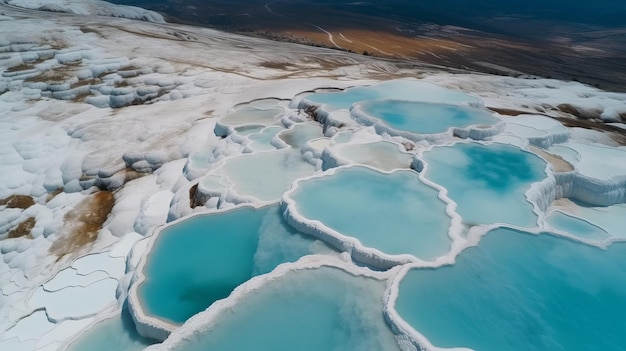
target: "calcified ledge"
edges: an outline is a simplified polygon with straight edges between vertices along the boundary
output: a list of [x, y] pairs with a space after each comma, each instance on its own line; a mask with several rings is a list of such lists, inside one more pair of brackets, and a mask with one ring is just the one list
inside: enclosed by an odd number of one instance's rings
[[[290, 104], [291, 108], [302, 110], [309, 114], [310, 116], [323, 125], [325, 133], [328, 129], [337, 128], [341, 128], [345, 126], [347, 122], [337, 119], [333, 115], [341, 110], [333, 110], [328, 108], [326, 104], [314, 102], [307, 98], [308, 94], [303, 93], [296, 95]], [[475, 108], [485, 108], [483, 101], [477, 98], [474, 98], [450, 104], [460, 106], [467, 106]], [[419, 84], [426, 84], [436, 88], [467, 95], [468, 98], [472, 96], [460, 92], [444, 88], [432, 83], [415, 80], [407, 80], [403, 82], [413, 82]], [[405, 97], [406, 101], [427, 102], [435, 103], [439, 100], [425, 99], [419, 99], [416, 95], [416, 99]], [[458, 136], [464, 138], [470, 137], [469, 130], [465, 131], [460, 128]], [[414, 138], [418, 138], [428, 136], [428, 134], [416, 134], [405, 132]], [[483, 140], [478, 138], [485, 132], [476, 131], [472, 132], [472, 136], [476, 136], [476, 140]], [[328, 89], [340, 92], [353, 88], [366, 87], [364, 86], [354, 86], [354, 87], [343, 89]], [[500, 132], [504, 125], [493, 126], [497, 129], [491, 136]], [[383, 83], [380, 82], [369, 87], [375, 87]], [[428, 140], [425, 137], [418, 140]], [[385, 96], [379, 99], [386, 100]], [[315, 93], [322, 89], [312, 91]], [[357, 103], [359, 101], [355, 101], [353, 105]], [[438, 140], [433, 137], [435, 141]]]
[[[399, 294], [400, 284], [410, 270], [417, 269], [435, 269], [444, 265], [439, 266], [415, 264], [408, 264], [397, 268], [396, 273], [389, 279], [383, 298], [383, 314], [386, 322], [395, 334], [404, 335], [413, 344], [417, 346], [417, 350], [426, 351], [475, 351], [475, 350], [463, 347], [454, 347], [450, 348], [436, 347], [421, 333], [402, 318], [396, 309], [396, 304]], [[563, 238], [567, 240], [579, 241], [585, 244], [603, 248], [609, 243], [602, 243], [585, 240], [574, 236], [557, 233], [549, 232], [541, 228], [520, 228], [508, 225], [497, 224], [485, 226], [478, 226], [469, 231], [465, 249], [478, 246], [481, 239], [488, 233], [499, 228], [507, 228], [522, 231], [532, 235], [552, 235]], [[446, 265], [455, 264], [456, 253]]]
[[605, 180], [594, 178], [581, 174], [576, 170], [571, 172], [555, 173], [554, 195], [552, 201], [562, 198], [569, 198], [597, 206], [609, 206], [622, 203], [626, 203], [626, 176], [616, 176]]
[[156, 242], [164, 230], [181, 222], [199, 216], [211, 216], [217, 214], [224, 213], [246, 207], [256, 209], [263, 207], [263, 205], [253, 206], [255, 205], [247, 205], [243, 206], [237, 206], [226, 210], [195, 214], [179, 219], [157, 228], [150, 239], [145, 251], [142, 254], [130, 284], [128, 296], [128, 307], [138, 333], [142, 336], [160, 341], [166, 340], [170, 334], [180, 326], [174, 324], [146, 313], [142, 305], [138, 294], [138, 290], [140, 286], [147, 278], [144, 271], [148, 258]]
[[569, 131], [565, 130], [566, 131], [562, 131], [551, 133], [547, 132], [546, 136], [528, 137], [527, 139], [529, 144], [545, 149], [549, 149], [552, 145], [557, 144], [564, 143], [568, 141], [570, 136]]
[[[555, 172], [554, 167], [550, 165], [549, 160], [544, 159], [548, 165], [546, 170], [548, 177], [542, 181], [532, 184], [531, 188], [526, 192], [527, 200], [533, 204], [537, 213], [539, 214], [541, 227], [546, 212], [553, 202], [562, 198], [567, 198], [580, 201], [595, 206], [609, 206], [622, 203], [626, 203], [626, 176], [616, 176], [606, 179], [593, 178], [582, 174], [576, 170], [564, 172]], [[541, 155], [535, 154], [539, 157], [543, 158]]]
[[462, 220], [455, 210], [456, 204], [443, 194], [443, 188], [425, 178], [419, 173], [419, 179], [426, 185], [438, 190], [439, 197], [446, 205], [446, 213], [451, 219], [447, 235], [451, 238], [451, 247], [448, 253], [431, 261], [424, 261], [410, 254], [388, 255], [375, 248], [365, 246], [356, 238], [342, 234], [328, 227], [318, 220], [311, 220], [306, 218], [299, 212], [295, 200], [291, 198], [292, 194], [298, 191], [301, 182], [331, 176], [337, 171], [348, 168], [365, 168], [383, 174], [390, 174], [398, 170], [387, 172], [365, 165], [350, 165], [333, 168], [319, 174], [297, 180], [281, 199], [281, 209], [287, 223], [298, 231], [313, 236], [340, 251], [345, 252], [354, 260], [377, 269], [386, 270], [396, 266], [409, 263], [430, 264], [441, 264], [449, 261], [449, 252], [460, 252], [460, 248], [464, 246], [464, 240], [461, 236], [463, 229]]
[[[533, 184], [526, 194], [527, 200], [533, 204], [535, 210], [539, 215], [539, 228], [524, 228], [503, 224], [484, 225], [473, 227], [468, 233], [464, 246], [455, 252], [448, 253], [448, 258], [443, 265], [454, 264], [456, 256], [462, 251], [468, 248], [477, 246], [484, 235], [497, 228], [510, 228], [537, 235], [548, 232], [548, 228], [543, 225], [547, 208], [556, 200], [562, 198], [571, 198], [590, 203], [591, 205], [606, 206], [626, 202], [626, 176], [616, 177], [606, 180], [597, 179], [582, 175], [577, 171], [555, 173], [548, 162], [546, 168], [548, 177], [542, 181]], [[405, 335], [419, 350], [430, 351], [474, 351], [467, 348], [440, 348], [435, 346], [422, 334], [403, 319], [397, 311], [395, 306], [398, 298], [400, 283], [409, 271], [413, 269], [435, 269], [438, 265], [426, 265], [418, 263], [411, 263], [398, 268], [397, 272], [389, 281], [383, 298], [384, 316], [385, 320], [395, 334]], [[568, 234], [550, 232], [553, 235], [603, 248], [611, 244], [612, 240], [605, 242], [589, 240]]]
[[[388, 281], [387, 288], [383, 297], [383, 314], [386, 322], [394, 334], [405, 335], [411, 344], [415, 345], [417, 350], [426, 351], [475, 351], [470, 349], [461, 347], [453, 348], [440, 348], [436, 347], [422, 334], [415, 329], [400, 316], [395, 307], [396, 302], [399, 294], [399, 286], [402, 280], [410, 270], [415, 268], [432, 269], [437, 267], [429, 267], [417, 264], [409, 264], [399, 268], [396, 274]], [[487, 233], [492, 227], [488, 228], [490, 229], [485, 228], [470, 235], [469, 242], [467, 247], [476, 246], [481, 236]]]
[[[569, 198], [589, 203], [593, 205], [604, 206], [626, 202], [626, 176], [613, 178], [606, 180], [592, 178], [582, 175], [577, 171], [555, 173], [550, 163], [544, 159], [546, 166], [545, 170], [546, 178], [531, 185], [525, 193], [526, 200], [533, 205], [533, 210], [538, 216], [538, 226], [539, 230], [545, 230], [545, 214], [550, 205], [556, 200], [563, 198]], [[410, 263], [421, 264], [426, 263], [410, 254], [396, 255], [388, 255], [376, 249], [363, 246], [359, 240], [353, 237], [344, 235], [328, 227], [318, 220], [311, 220], [304, 217], [298, 210], [296, 202], [292, 198], [292, 194], [298, 191], [301, 182], [322, 177], [330, 176], [338, 170], [349, 167], [365, 167], [384, 174], [388, 174], [393, 172], [384, 172], [372, 167], [360, 165], [348, 165], [330, 169], [323, 173], [300, 179], [282, 197], [281, 206], [285, 219], [290, 226], [303, 233], [311, 235], [335, 248], [340, 251], [347, 252], [354, 260], [378, 269], [388, 269], [394, 266]], [[447, 204], [446, 209], [447, 214], [452, 218], [448, 234], [452, 240], [452, 246], [449, 253], [458, 253], [466, 246], [467, 240], [461, 238], [460, 234], [463, 229], [462, 219], [456, 211], [456, 203], [447, 196], [447, 190], [425, 177], [423, 172], [418, 175], [422, 182], [439, 190], [439, 197]], [[427, 168], [428, 164], [416, 158], [412, 166], [422, 169]], [[437, 258], [434, 262], [438, 264], [450, 262], [452, 256], [448, 255]], [[484, 225], [479, 227], [501, 226], [507, 224], [499, 223]], [[541, 157], [525, 148], [519, 150]], [[530, 230], [534, 229], [509, 226], [517, 229]], [[575, 241], [580, 238], [572, 237]]]
[[[211, 329], [219, 320], [220, 315], [227, 312], [234, 307], [249, 294], [253, 293], [265, 285], [275, 282], [281, 279], [289, 272], [329, 267], [340, 269], [354, 276], [361, 276], [381, 280], [390, 279], [396, 272], [395, 270], [384, 272], [377, 272], [361, 267], [356, 266], [349, 262], [345, 262], [338, 258], [321, 255], [309, 255], [293, 263], [285, 263], [280, 265], [270, 273], [255, 277], [233, 290], [229, 297], [217, 301], [206, 310], [193, 316], [167, 338], [163, 343], [148, 347], [145, 351], [165, 351], [174, 349], [182, 343], [195, 336]], [[402, 349], [407, 351], [414, 350], [416, 346], [403, 334], [395, 334]]]
[[[322, 166], [322, 170], [326, 170], [343, 166], [351, 165], [355, 163], [343, 156], [334, 148], [325, 147], [319, 155]], [[417, 158], [415, 154], [408, 152], [402, 148], [401, 144], [400, 144], [386, 140], [379, 140], [373, 139], [372, 141], [360, 142], [352, 142], [343, 144], [347, 146], [359, 146], [368, 147], [368, 145], [378, 143], [387, 143], [396, 146], [399, 154], [407, 155], [405, 157], [410, 158], [410, 162], [406, 164], [406, 168], [397, 168], [393, 170], [397, 170], [406, 169], [415, 167], [419, 169], [418, 172], [422, 170], [419, 165], [421, 161]]]
[[[454, 136], [464, 139], [485, 140], [498, 134], [504, 129], [505, 123], [494, 116], [493, 118], [500, 120], [493, 125], [469, 125], [465, 127], [449, 127], [445, 132], [428, 134], [415, 133], [396, 129], [389, 126], [380, 119], [370, 115], [363, 111], [361, 104], [355, 102], [350, 109], [350, 117], [360, 124], [367, 126], [373, 126], [378, 134], [382, 135], [387, 134], [391, 136], [399, 136], [414, 142], [427, 141], [432, 144], [444, 144]], [[388, 100], [378, 100], [380, 101], [387, 101]], [[492, 114], [486, 111], [486, 113]]]

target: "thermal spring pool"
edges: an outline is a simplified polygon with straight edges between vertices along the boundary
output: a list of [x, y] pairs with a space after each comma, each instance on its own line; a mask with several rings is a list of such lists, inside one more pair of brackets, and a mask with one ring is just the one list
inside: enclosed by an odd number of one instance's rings
[[582, 219], [564, 213], [559, 211], [553, 211], [548, 215], [546, 219], [549, 225], [555, 230], [571, 234], [582, 239], [592, 240], [596, 242], [606, 242], [610, 237], [608, 233], [602, 229]]
[[526, 199], [525, 194], [533, 183], [546, 179], [546, 162], [536, 155], [511, 145], [494, 143], [487, 145], [476, 143], [457, 143], [450, 146], [435, 147], [423, 154], [428, 166], [424, 177], [447, 189], [448, 197], [458, 204], [456, 210], [467, 224], [477, 224], [505, 223], [523, 227], [535, 227], [537, 223], [537, 216], [533, 211], [533, 205]]
[[322, 107], [327, 112], [343, 109], [349, 109], [355, 103], [360, 101], [388, 99], [442, 103], [481, 105], [482, 103], [478, 98], [456, 91], [444, 88], [430, 83], [413, 80], [392, 80], [365, 87], [354, 87], [338, 92], [320, 92], [307, 95], [302, 99], [308, 104]]
[[278, 135], [281, 141], [290, 146], [294, 148], [300, 149], [305, 146], [308, 141], [315, 139], [320, 138], [324, 136], [322, 128], [319, 124], [315, 123], [301, 123], [293, 126], [291, 129], [285, 130]]
[[597, 227], [601, 228], [608, 233], [613, 240], [622, 240], [626, 239], [626, 227], [624, 224], [624, 220], [626, 217], [626, 204], [617, 204], [607, 207], [593, 206], [578, 202], [570, 202], [569, 206], [560, 210], [565, 213], [574, 216]]
[[523, 350], [558, 350], [614, 351], [623, 350], [626, 343], [626, 274], [626, 243], [615, 243], [606, 250], [549, 234], [537, 235], [503, 228], [490, 231], [477, 245], [459, 254], [454, 265], [431, 269], [410, 268], [400, 282], [395, 308], [398, 314], [435, 346], [444, 348], [465, 347], [480, 351]]
[[329, 174], [301, 181], [284, 196], [283, 200], [287, 205], [287, 217], [302, 225], [301, 230], [310, 230], [313, 235], [324, 237], [328, 235], [336, 239], [331, 241], [338, 247], [349, 242], [356, 244], [359, 249], [369, 250], [374, 249], [388, 255], [401, 255], [408, 254], [423, 260], [431, 260], [447, 253], [450, 248], [451, 240], [448, 234], [451, 219], [446, 213], [446, 203], [439, 199], [437, 190], [423, 183], [416, 172], [400, 170], [390, 173], [385, 173], [361, 166], [337, 168]]
[[289, 148], [274, 151], [262, 152], [244, 155], [227, 160], [222, 169], [223, 174], [227, 176], [230, 182], [234, 184], [234, 189], [237, 194], [241, 196], [252, 196], [261, 201], [277, 201], [282, 195], [291, 185], [294, 180], [311, 175], [315, 170], [315, 166], [305, 161], [300, 151], [296, 149]]
[[256, 133], [252, 133], [247, 136], [250, 141], [249, 146], [252, 149], [256, 151], [263, 151], [274, 150], [277, 148], [272, 145], [272, 140], [279, 132], [283, 131], [283, 127], [274, 126], [270, 126]]
[[235, 301], [224, 301], [192, 319], [189, 324], [197, 328], [193, 335], [174, 335], [166, 342], [168, 351], [228, 350], [318, 351], [323, 350], [343, 351], [354, 350], [400, 350], [394, 334], [384, 320], [382, 299], [386, 281], [366, 275], [355, 275], [339, 267], [323, 266], [315, 268], [285, 270], [278, 276], [271, 276], [262, 282], [254, 281], [246, 284], [256, 284], [255, 288], [242, 289], [234, 294]]
[[180, 324], [196, 313], [202, 311], [214, 302], [227, 296], [238, 286], [257, 274], [267, 273], [280, 263], [294, 261], [307, 254], [316, 253], [325, 248], [323, 244], [317, 243], [310, 237], [301, 235], [286, 225], [279, 211], [278, 204], [261, 208], [241, 207], [226, 211], [194, 216], [166, 227], [158, 234], [148, 255], [143, 270], [146, 279], [138, 284], [137, 290], [141, 307], [147, 315], [175, 324]]
[[157, 341], [140, 336], [137, 332], [131, 316], [125, 308], [120, 315], [109, 318], [99, 322], [92, 328], [69, 345], [69, 347], [64, 349], [66, 351], [109, 351], [113, 350], [124, 351], [140, 351]]
[[382, 122], [383, 128], [391, 134], [397, 135], [406, 132], [417, 134], [434, 134], [443, 133], [452, 128], [466, 128], [472, 126], [484, 130], [498, 124], [500, 120], [492, 116], [489, 112], [473, 108], [454, 105], [394, 100], [371, 100], [355, 104], [352, 110], [351, 115], [354, 119], [367, 125]]
[[413, 155], [401, 150], [399, 144], [387, 141], [377, 141], [379, 142], [352, 144], [341, 144], [336, 146], [332, 149], [332, 153], [327, 159], [323, 159], [322, 169], [332, 168], [336, 164], [347, 164], [343, 160], [353, 163], [371, 166], [383, 171], [391, 171], [397, 169], [408, 169], [415, 158]]

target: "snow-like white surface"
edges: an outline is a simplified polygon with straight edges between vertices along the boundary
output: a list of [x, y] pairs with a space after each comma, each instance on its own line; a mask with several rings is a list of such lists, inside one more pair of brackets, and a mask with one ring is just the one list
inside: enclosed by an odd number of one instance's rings
[[568, 140], [569, 136], [569, 130], [557, 121], [548, 117], [537, 115], [521, 115], [514, 117], [503, 117], [506, 123], [502, 134], [508, 134], [520, 137], [528, 140], [530, 144], [544, 148], [548, 148], [552, 145], [558, 143], [562, 143]]
[[[297, 96], [290, 107], [287, 100], [302, 92], [325, 88], [344, 88], [376, 84], [387, 72], [426, 77], [407, 80], [420, 85], [423, 96], [441, 97], [441, 87], [470, 94], [461, 102], [526, 112], [518, 117], [499, 116], [504, 122], [504, 132], [493, 139], [525, 147], [528, 143], [550, 149], [572, 163], [577, 171], [553, 177], [529, 190], [528, 198], [545, 212], [554, 200], [564, 196], [615, 203], [623, 200], [625, 191], [624, 147], [608, 147], [614, 143], [609, 134], [566, 128], [544, 115], [571, 117], [572, 105], [580, 114], [618, 123], [626, 111], [626, 94], [606, 92], [579, 84], [545, 79], [532, 80], [480, 75], [453, 75], [426, 67], [408, 70], [361, 55], [263, 40], [181, 25], [164, 24], [161, 16], [151, 11], [97, 1], [10, 0], [0, 4], [0, 199], [13, 195], [31, 196], [36, 204], [25, 210], [0, 206], [0, 350], [54, 350], [105, 310], [119, 310], [140, 259], [155, 228], [190, 214], [231, 207], [240, 202], [276, 201], [278, 193], [290, 187], [291, 178], [281, 182], [280, 189], [266, 196], [245, 190], [247, 180], [229, 179], [228, 165], [268, 152], [297, 154], [307, 165], [307, 174], [321, 171], [323, 158], [333, 156], [337, 163], [367, 162], [352, 156], [362, 144], [383, 143], [398, 147], [398, 164], [410, 157], [419, 165], [419, 156], [431, 143], [360, 127], [345, 109], [333, 112], [320, 134], [299, 140], [292, 151], [273, 149], [293, 147], [277, 134], [268, 143], [264, 136], [236, 132], [237, 125], [255, 123], [231, 116], [248, 107], [263, 111], [278, 106], [281, 113], [261, 122], [287, 131], [310, 117], [295, 108], [304, 95]], [[62, 237], [66, 215], [97, 189], [93, 187], [115, 190], [115, 206], [95, 241], [61, 258], [49, 251], [51, 245]], [[623, 205], [580, 210], [580, 216], [611, 232], [616, 239], [625, 237], [617, 218], [623, 218]], [[29, 238], [5, 239], [9, 232], [31, 218], [36, 219]], [[190, 208], [190, 189], [197, 183], [199, 206]], [[221, 117], [230, 115], [233, 123], [222, 123], [224, 139], [215, 135]], [[413, 99], [412, 92], [396, 89], [385, 94]], [[290, 62], [288, 70], [266, 68], [276, 62]], [[252, 166], [245, 177], [259, 175]], [[395, 163], [379, 165], [383, 169], [395, 168]], [[452, 136], [446, 135], [440, 141], [447, 144]], [[135, 18], [143, 21], [131, 21], [115, 17]]]
[[42, 288], [37, 289], [31, 298], [29, 303], [32, 308], [45, 308], [50, 319], [55, 322], [59, 322], [68, 319], [82, 319], [93, 316], [108, 305], [116, 302], [115, 295], [110, 292], [114, 292], [118, 284], [117, 279], [106, 278], [85, 287], [79, 286], [71, 286], [55, 292], [47, 292]]
[[549, 150], [561, 156], [566, 160], [575, 166], [578, 171], [582, 174], [589, 177], [601, 179], [606, 179], [623, 176], [626, 172], [626, 147], [608, 147], [603, 145], [575, 142], [571, 142], [556, 146]]
[[7, 3], [17, 7], [29, 9], [42, 10], [56, 12], [62, 12], [80, 15], [91, 16], [104, 16], [119, 17], [142, 20], [161, 23], [165, 22], [162, 16], [156, 12], [133, 6], [115, 5], [108, 2], [97, 0], [80, 1], [64, 0], [8, 0]]

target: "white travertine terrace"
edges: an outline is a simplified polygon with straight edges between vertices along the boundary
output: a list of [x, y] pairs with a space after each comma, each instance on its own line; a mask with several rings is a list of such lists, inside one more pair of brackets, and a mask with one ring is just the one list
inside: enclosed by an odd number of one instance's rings
[[[272, 125], [287, 129], [315, 118], [325, 136], [308, 141], [298, 151], [314, 168], [312, 178], [321, 176], [322, 168], [351, 167], [360, 162], [342, 154], [343, 150], [373, 143], [396, 145], [401, 158], [412, 157], [411, 168], [419, 172], [428, 166], [420, 156], [435, 143], [446, 145], [459, 140], [455, 136], [514, 144], [533, 152], [532, 145], [559, 157], [574, 169], [558, 172], [548, 159], [547, 178], [527, 189], [526, 196], [539, 216], [537, 232], [548, 228], [545, 217], [559, 199], [575, 199], [598, 206], [617, 206], [607, 216], [622, 216], [626, 195], [625, 147], [617, 147], [609, 134], [566, 127], [546, 116], [574, 118], [558, 108], [592, 114], [622, 129], [626, 105], [626, 94], [607, 92], [577, 83], [469, 74], [453, 74], [425, 66], [406, 70], [370, 57], [233, 35], [204, 28], [162, 23], [162, 17], [152, 12], [95, 1], [11, 0], [0, 7], [0, 200], [16, 194], [32, 198], [34, 204], [25, 209], [0, 205], [0, 350], [54, 350], [104, 315], [119, 314], [132, 281], [140, 277], [141, 258], [149, 254], [155, 228], [196, 213], [208, 213], [246, 203], [258, 206], [267, 202], [237, 193], [235, 183], [219, 170], [226, 162], [260, 153], [238, 129], [241, 125], [220, 124], [218, 118], [249, 105], [264, 110], [277, 103], [285, 113], [277, 114]], [[431, 140], [361, 126], [351, 118], [349, 109], [331, 110], [307, 100], [310, 93], [376, 85], [393, 86], [375, 79], [388, 71], [424, 79], [403, 79], [403, 91], [391, 89], [381, 97], [445, 102], [522, 111], [521, 116], [498, 116], [504, 124], [496, 136], [492, 130], [456, 131]], [[235, 294], [190, 320], [183, 328], [137, 324], [142, 333], [163, 340], [173, 331], [172, 337], [154, 350], [164, 350], [216, 320], [217, 312], [290, 270], [333, 265], [352, 273], [392, 280], [387, 295], [397, 294], [394, 287], [407, 267], [393, 268], [385, 274], [354, 265], [353, 260], [384, 268], [406, 263], [423, 267], [451, 263], [464, 248], [474, 245], [492, 226], [463, 227], [453, 203], [443, 195], [452, 222], [453, 244], [449, 253], [435, 262], [420, 262], [413, 257], [388, 257], [375, 250], [365, 250], [352, 241], [287, 213], [290, 223], [344, 251], [342, 263], [329, 256], [309, 257], [243, 284]], [[114, 207], [93, 242], [61, 257], [49, 252], [52, 244], [62, 239], [65, 217], [98, 188], [116, 190]], [[386, 305], [385, 319], [410, 347], [434, 348], [394, 314], [392, 306]], [[294, 68], [285, 79], [285, 71], [265, 67], [268, 62], [290, 62]], [[7, 238], [22, 224], [35, 223], [25, 237]], [[596, 224], [610, 232], [620, 234], [615, 223], [602, 217]], [[441, 91], [464, 95], [466, 101], [450, 101]], [[197, 183], [196, 208], [190, 207], [190, 190]], [[276, 149], [290, 146], [277, 136], [270, 142]], [[148, 21], [132, 21], [100, 15], [124, 16]], [[63, 10], [62, 16], [32, 9]], [[421, 179], [445, 193], [444, 189], [420, 175]], [[626, 234], [622, 233], [611, 240], [623, 240]], [[418, 92], [431, 94], [420, 99]], [[581, 212], [580, 218], [594, 217]]]

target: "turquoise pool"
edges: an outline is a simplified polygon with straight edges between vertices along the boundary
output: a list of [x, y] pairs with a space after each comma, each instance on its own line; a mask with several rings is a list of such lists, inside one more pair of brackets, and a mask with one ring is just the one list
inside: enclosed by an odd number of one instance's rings
[[626, 243], [617, 243], [605, 250], [547, 234], [535, 235], [508, 229], [496, 229], [486, 235], [478, 245], [461, 253], [454, 265], [435, 269], [411, 269], [400, 283], [396, 309], [400, 316], [421, 333], [435, 346], [444, 348], [465, 347], [483, 351], [520, 350], [563, 350], [614, 351], [623, 350], [626, 343], [626, 321], [623, 317], [626, 313]]
[[424, 260], [431, 260], [448, 252], [451, 242], [448, 232], [451, 219], [446, 213], [446, 204], [438, 198], [438, 191], [422, 182], [416, 172], [401, 170], [390, 173], [383, 173], [363, 166], [356, 166], [338, 169], [332, 174], [299, 182], [296, 190], [288, 196], [295, 201], [296, 211], [308, 221], [319, 221], [325, 226], [346, 236], [357, 239], [364, 247], [373, 248], [390, 255], [408, 254]]
[[447, 189], [448, 196], [457, 203], [457, 211], [466, 223], [472, 225], [479, 224], [504, 223], [524, 227], [535, 227], [537, 223], [537, 216], [533, 211], [533, 206], [525, 197], [525, 193], [533, 183], [538, 182], [547, 177], [545, 170], [546, 164], [544, 160], [534, 154], [526, 152], [515, 146], [503, 144], [458, 143], [451, 146], [436, 147], [423, 154], [427, 165], [425, 177]]
[[335, 267], [320, 267], [322, 268], [290, 271], [280, 278], [265, 284], [248, 294], [234, 306], [222, 311], [210, 325], [202, 328], [202, 333], [188, 337], [172, 349], [173, 351], [236, 350], [311, 351], [330, 350], [341, 351], [384, 350], [389, 351], [400, 350], [393, 333], [384, 321], [382, 309], [382, 297], [385, 287], [385, 281], [361, 276], [355, 276]]
[[305, 255], [329, 250], [325, 245], [314, 241], [311, 237], [302, 235], [286, 225], [277, 205], [260, 208], [242, 207], [227, 211], [192, 217], [164, 229], [157, 238], [145, 264], [144, 271], [146, 280], [138, 286], [138, 293], [143, 308], [147, 314], [179, 325], [193, 315], [204, 310], [214, 302], [228, 296], [234, 288], [256, 275], [269, 272], [280, 263], [294, 261]]

